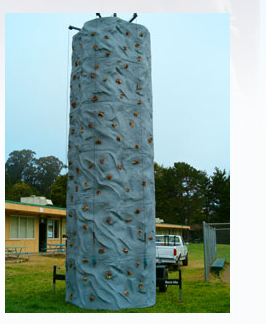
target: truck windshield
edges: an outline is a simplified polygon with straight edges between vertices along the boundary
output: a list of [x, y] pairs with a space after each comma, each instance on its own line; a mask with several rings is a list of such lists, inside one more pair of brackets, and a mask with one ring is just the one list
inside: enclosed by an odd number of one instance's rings
[[177, 236], [170, 236], [166, 235], [164, 236], [156, 236], [156, 245], [162, 245], [171, 246], [180, 245], [180, 238]]

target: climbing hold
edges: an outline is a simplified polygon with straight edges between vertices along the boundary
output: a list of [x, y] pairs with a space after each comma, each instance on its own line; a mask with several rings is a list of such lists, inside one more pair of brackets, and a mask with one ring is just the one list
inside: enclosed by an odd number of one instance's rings
[[75, 73], [72, 77], [73, 80], [76, 80], [76, 76]]
[[141, 105], [142, 103], [142, 101], [140, 99], [138, 102], [138, 105]]
[[70, 167], [72, 165], [72, 161], [71, 161], [68, 162]]
[[117, 141], [121, 141], [121, 137], [119, 136], [117, 136]]
[[139, 48], [140, 46], [140, 44], [136, 44], [135, 47]]
[[137, 114], [139, 113], [135, 112], [132, 114], [136, 117], [139, 115]]
[[98, 188], [97, 193], [97, 195], [101, 195], [101, 192]]
[[107, 219], [106, 222], [110, 225], [114, 224], [113, 223], [110, 219]]
[[110, 271], [106, 271], [106, 275], [105, 273], [107, 279], [111, 279], [112, 277], [112, 275]]
[[78, 186], [75, 186], [75, 190], [77, 193], [78, 189]]
[[96, 74], [92, 72], [90, 74], [91, 78], [95, 78]]
[[98, 114], [99, 116], [103, 117], [104, 116], [104, 112], [103, 111], [99, 111]]
[[72, 291], [69, 295], [69, 299], [72, 300], [73, 295]]
[[128, 270], [126, 271], [129, 276], [131, 276], [133, 273], [130, 271]]
[[135, 160], [131, 163], [134, 165], [139, 163], [139, 160]]
[[142, 37], [145, 35], [142, 33], [140, 33], [139, 36]]
[[130, 121], [129, 124], [133, 129], [134, 126], [134, 122], [132, 121]]
[[139, 282], [139, 289], [141, 290], [143, 286], [143, 285], [142, 281], [140, 284]]
[[95, 297], [94, 296], [90, 296], [90, 301], [95, 301]]
[[101, 248], [97, 251], [100, 253], [101, 253], [101, 254], [106, 252], [105, 249]]
[[128, 249], [124, 247], [123, 250], [124, 253], [128, 253]]
[[75, 50], [75, 46], [72, 46], [72, 50], [74, 51]]
[[84, 230], [88, 229], [88, 225], [84, 224], [83, 227], [83, 229], [86, 229]]
[[92, 168], [93, 164], [92, 162], [87, 166], [90, 168]]
[[111, 53], [108, 51], [106, 53], [107, 58], [109, 56], [110, 56]]
[[128, 188], [125, 189], [127, 190], [125, 191], [130, 192], [130, 189]]
[[81, 126], [80, 128], [80, 132], [83, 133], [84, 131], [83, 127]]
[[136, 262], [136, 267], [138, 268], [140, 264], [140, 262]]
[[110, 174], [108, 174], [107, 177], [108, 180], [111, 180], [112, 179], [112, 175]]
[[142, 234], [142, 230], [139, 230], [138, 233], [141, 237]]
[[83, 277], [82, 279], [85, 283], [86, 282], [88, 278], [87, 277]]
[[70, 201], [73, 202], [73, 195], [70, 196]]
[[76, 235], [76, 231], [74, 229], [72, 232], [73, 237], [74, 236]]
[[74, 245], [74, 243], [70, 242], [72, 243], [68, 243], [68, 246], [73, 247]]
[[102, 158], [100, 160], [101, 165], [102, 164], [104, 164], [104, 160], [106, 159]]
[[95, 65], [95, 70], [99, 69], [99, 65], [97, 65], [99, 64]]
[[127, 30], [126, 35], [129, 36], [130, 34], [129, 30], [128, 32]]
[[124, 67], [126, 69], [130, 66], [127, 64], [125, 64]]
[[152, 137], [148, 139], [149, 144], [150, 143], [154, 140], [153, 139]]
[[82, 46], [82, 42], [79, 42], [79, 45]]
[[85, 211], [86, 211], [90, 208], [89, 207], [85, 205], [81, 208]]
[[114, 129], [117, 125], [117, 123], [114, 123], [112, 125]]
[[139, 145], [137, 143], [135, 146], [136, 149], [139, 149]]
[[121, 84], [122, 83], [121, 79], [117, 78], [119, 79], [116, 79], [116, 83]]
[[118, 167], [121, 171], [122, 169], [122, 165], [118, 165]]
[[96, 102], [97, 100], [98, 102], [98, 97], [97, 96], [93, 96], [92, 99], [92, 101]]
[[131, 222], [133, 220], [130, 218], [125, 219], [126, 222]]
[[142, 211], [140, 209], [136, 209], [135, 212], [137, 214], [138, 214]]
[[79, 168], [77, 166], [75, 170], [77, 174], [78, 172], [79, 174]]
[[146, 181], [142, 181], [142, 185], [145, 186], [146, 186]]
[[105, 39], [109, 39], [109, 36], [107, 35], [104, 36]]
[[122, 47], [125, 49], [123, 50], [127, 50], [127, 46]]
[[74, 176], [73, 175], [69, 175], [69, 179], [72, 180], [73, 180]]
[[87, 126], [90, 128], [93, 128], [93, 125], [91, 123]]
[[76, 107], [76, 103], [74, 102], [71, 104], [72, 108], [75, 108]]
[[150, 236], [148, 238], [150, 241], [154, 239], [152, 238], [154, 237]]
[[95, 144], [101, 144], [101, 140], [99, 139], [95, 141]]
[[77, 145], [75, 146], [77, 150], [79, 150], [79, 146]]
[[86, 187], [88, 187], [89, 186], [87, 182], [85, 182], [84, 185]]
[[82, 261], [84, 263], [88, 263], [90, 261], [87, 259], [83, 258]]
[[136, 86], [137, 90], [141, 90], [141, 86], [139, 85]]
[[141, 56], [138, 56], [138, 61], [141, 61], [142, 60]]
[[120, 96], [121, 99], [125, 97], [125, 94], [123, 92]]
[[94, 30], [91, 34], [91, 36], [95, 36], [96, 34], [96, 32]]
[[98, 46], [97, 45], [93, 45], [93, 49], [96, 50], [97, 50]]
[[74, 129], [71, 129], [70, 132], [72, 134], [74, 134]]
[[70, 261], [69, 265], [70, 269], [72, 267], [72, 263]]
[[104, 78], [103, 81], [106, 82], [107, 80], [107, 78]]
[[123, 293], [127, 296], [129, 296], [129, 291], [126, 291]]

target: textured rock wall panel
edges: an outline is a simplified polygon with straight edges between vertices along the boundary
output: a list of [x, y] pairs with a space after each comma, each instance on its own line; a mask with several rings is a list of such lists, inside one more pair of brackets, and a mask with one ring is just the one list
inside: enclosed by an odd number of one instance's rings
[[147, 29], [143, 26], [127, 22], [115, 17], [108, 17], [87, 22], [81, 30], [73, 38], [72, 55], [70, 131], [69, 136], [69, 171], [67, 205], [67, 230], [68, 240], [66, 266], [66, 300], [80, 307], [91, 309], [107, 309], [114, 310], [124, 308], [145, 307], [154, 305], [156, 296], [155, 257], [155, 204], [153, 156], [152, 102], [150, 37]]

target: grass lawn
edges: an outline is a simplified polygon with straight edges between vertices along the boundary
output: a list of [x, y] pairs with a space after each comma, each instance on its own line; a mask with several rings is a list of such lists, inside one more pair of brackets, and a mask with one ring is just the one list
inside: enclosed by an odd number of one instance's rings
[[[189, 265], [186, 267], [182, 267], [182, 292], [183, 296], [182, 301], [179, 301], [179, 290], [178, 286], [169, 286], [166, 293], [160, 293], [157, 287], [157, 300], [156, 305], [148, 308], [134, 309], [126, 309], [117, 312], [142, 313], [205, 313], [226, 313], [230, 312], [230, 285], [228, 282], [228, 278], [230, 258], [230, 246], [222, 245], [217, 246], [217, 250], [218, 257], [225, 257], [227, 262], [225, 270], [221, 273], [219, 277], [212, 275], [208, 283], [204, 283], [204, 267], [203, 244], [189, 244]], [[65, 302], [65, 281], [57, 281], [56, 286], [56, 294], [53, 296], [53, 287], [52, 283], [53, 265], [56, 264], [62, 268], [58, 272], [65, 273], [64, 264], [66, 259], [61, 256], [50, 257], [44, 256], [31, 256], [29, 261], [21, 263], [6, 263], [5, 307], [7, 313], [42, 313], [46, 312], [53, 313], [65, 313], [72, 312], [76, 313], [89, 312], [111, 312], [109, 311], [97, 311], [81, 309], [71, 304]], [[178, 275], [170, 271], [169, 278], [173, 278]]]

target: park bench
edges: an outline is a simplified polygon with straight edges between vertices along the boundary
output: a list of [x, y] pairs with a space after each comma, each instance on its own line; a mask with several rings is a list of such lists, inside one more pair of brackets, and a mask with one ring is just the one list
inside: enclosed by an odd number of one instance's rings
[[[20, 260], [29, 260], [29, 254], [32, 252], [22, 252], [23, 249], [25, 249], [25, 247], [6, 247], [5, 250], [5, 258], [14, 257], [17, 261]], [[27, 255], [27, 259], [23, 258], [20, 257], [25, 255], [26, 257]]]
[[66, 245], [64, 244], [46, 244], [45, 248], [42, 248], [42, 251], [45, 252], [49, 253], [50, 252], [53, 256], [56, 253], [65, 253], [66, 251]]
[[219, 258], [221, 259], [216, 259], [213, 263], [211, 267], [211, 270], [215, 272], [218, 276], [219, 274], [219, 272], [223, 269], [226, 259], [224, 258]]

